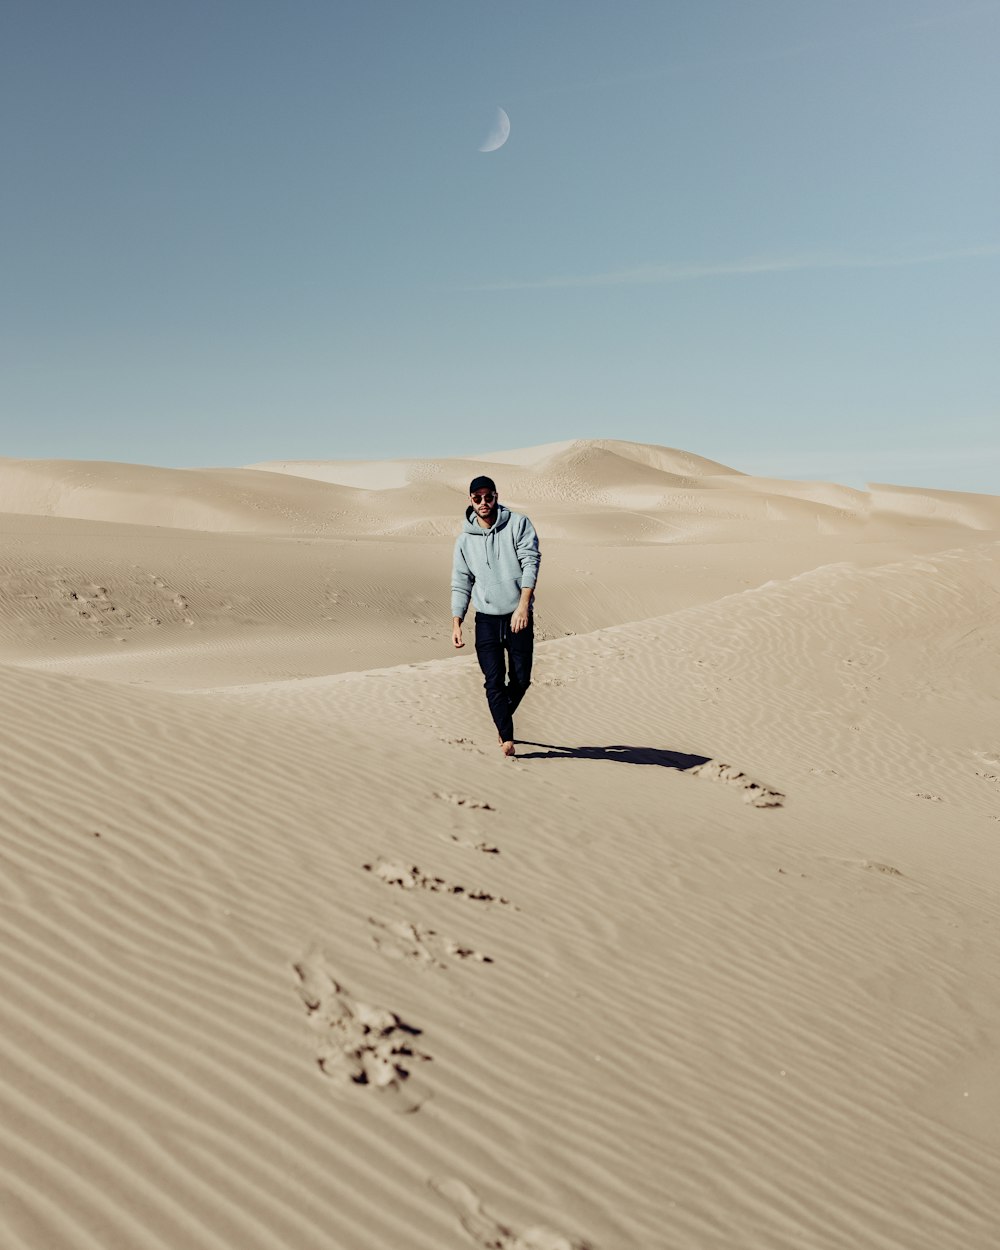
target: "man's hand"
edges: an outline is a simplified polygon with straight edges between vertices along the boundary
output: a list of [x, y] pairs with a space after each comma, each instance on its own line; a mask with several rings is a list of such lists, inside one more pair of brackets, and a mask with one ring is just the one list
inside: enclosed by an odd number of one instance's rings
[[462, 619], [455, 617], [453, 620], [453, 631], [452, 638], [455, 648], [461, 648], [465, 646], [462, 634]]
[[520, 632], [528, 627], [530, 617], [529, 613], [534, 593], [534, 587], [522, 587], [519, 602], [511, 617], [511, 632]]

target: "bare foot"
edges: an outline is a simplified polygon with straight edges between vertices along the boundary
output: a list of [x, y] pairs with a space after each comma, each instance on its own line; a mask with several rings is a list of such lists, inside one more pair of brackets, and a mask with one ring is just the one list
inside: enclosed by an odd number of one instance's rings
[[504, 755], [509, 758], [515, 758], [516, 753], [514, 740], [501, 742], [501, 748]]

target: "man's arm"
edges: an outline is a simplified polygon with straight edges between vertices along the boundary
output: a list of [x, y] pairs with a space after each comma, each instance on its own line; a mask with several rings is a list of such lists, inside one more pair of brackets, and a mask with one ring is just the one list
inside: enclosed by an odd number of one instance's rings
[[453, 618], [453, 645], [457, 648], [463, 647], [462, 624], [469, 605], [472, 587], [475, 579], [469, 568], [461, 547], [461, 538], [456, 541], [454, 552], [451, 586], [451, 602]]
[[528, 626], [529, 612], [534, 591], [534, 587], [522, 587], [520, 601], [511, 618], [511, 631], [519, 632]]
[[515, 551], [522, 570], [522, 587], [533, 589], [537, 583], [540, 564], [540, 552], [537, 534], [530, 520], [522, 516], [515, 542]]
[[524, 516], [516, 541], [516, 551], [522, 571], [522, 585], [520, 601], [511, 618], [511, 628], [513, 632], [519, 632], [528, 626], [529, 613], [536, 586], [540, 562], [540, 553], [537, 535], [532, 524], [528, 518]]

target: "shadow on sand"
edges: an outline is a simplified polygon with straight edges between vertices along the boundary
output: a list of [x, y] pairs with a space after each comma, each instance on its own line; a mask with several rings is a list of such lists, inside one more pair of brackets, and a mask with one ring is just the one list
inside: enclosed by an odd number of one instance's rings
[[657, 766], [681, 771], [685, 771], [709, 762], [709, 757], [655, 748], [621, 745], [565, 747], [556, 745], [518, 740], [518, 747], [529, 746], [543, 749], [527, 752], [519, 750], [517, 758], [521, 760], [538, 759], [570, 759], [611, 760], [636, 765]]

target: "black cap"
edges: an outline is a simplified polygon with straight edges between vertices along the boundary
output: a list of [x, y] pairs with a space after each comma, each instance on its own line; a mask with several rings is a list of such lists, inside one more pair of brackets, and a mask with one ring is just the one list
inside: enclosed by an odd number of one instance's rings
[[477, 491], [486, 490], [491, 490], [496, 491], [496, 486], [493, 480], [489, 476], [481, 475], [474, 478], [470, 484], [469, 491], [470, 495]]

